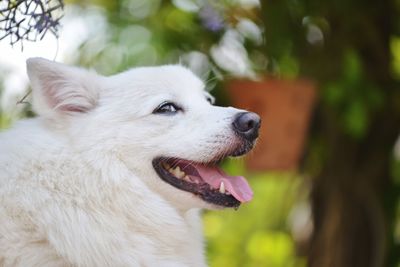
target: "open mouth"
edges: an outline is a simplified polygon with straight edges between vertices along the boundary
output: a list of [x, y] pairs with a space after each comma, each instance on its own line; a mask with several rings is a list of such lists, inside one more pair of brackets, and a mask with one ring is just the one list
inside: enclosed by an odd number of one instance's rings
[[217, 163], [211, 163], [207, 164], [194, 162], [181, 159], [160, 157], [153, 160], [153, 166], [160, 178], [176, 188], [189, 192], [199, 197], [209, 203], [225, 207], [238, 207], [241, 203], [250, 201], [252, 199], [253, 193], [245, 178], [241, 176], [229, 176], [222, 171], [217, 165]]

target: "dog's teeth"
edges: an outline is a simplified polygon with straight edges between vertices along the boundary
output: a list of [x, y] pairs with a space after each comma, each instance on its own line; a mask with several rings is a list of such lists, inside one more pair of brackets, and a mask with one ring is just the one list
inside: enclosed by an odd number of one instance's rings
[[221, 181], [219, 189], [219, 192], [223, 194], [226, 192], [224, 183], [225, 182]]
[[186, 175], [184, 172], [180, 172], [176, 174], [176, 177], [180, 179], [184, 178]]
[[185, 172], [181, 171], [180, 167], [178, 166], [175, 168], [171, 168], [170, 167], [169, 172], [172, 174], [176, 177], [180, 179], [184, 178], [186, 174]]
[[171, 168], [169, 164], [165, 162], [163, 162], [163, 167], [167, 170], [169, 170]]
[[186, 174], [183, 178], [185, 181], [190, 182], [191, 182], [191, 180], [189, 176], [187, 175]]
[[176, 177], [180, 179], [184, 178], [186, 175], [186, 173], [181, 170], [179, 166], [176, 168], [176, 175], [177, 173]]
[[168, 171], [174, 176], [176, 176], [176, 169], [172, 168], [171, 167]]
[[170, 172], [175, 176], [179, 175], [178, 174], [178, 170], [176, 168], [174, 169], [170, 169]]

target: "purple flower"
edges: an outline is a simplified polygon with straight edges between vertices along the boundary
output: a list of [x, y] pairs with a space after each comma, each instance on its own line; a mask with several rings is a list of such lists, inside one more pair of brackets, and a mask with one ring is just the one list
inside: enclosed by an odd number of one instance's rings
[[223, 29], [225, 25], [223, 19], [221, 15], [215, 8], [208, 4], [207, 4], [199, 11], [199, 16], [204, 27], [210, 30], [210, 31], [217, 32]]

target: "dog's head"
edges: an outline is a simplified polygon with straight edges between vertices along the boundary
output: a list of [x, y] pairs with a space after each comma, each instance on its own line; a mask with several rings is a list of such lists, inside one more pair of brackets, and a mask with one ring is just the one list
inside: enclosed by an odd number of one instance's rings
[[258, 135], [260, 120], [259, 115], [230, 107], [218, 107], [213, 105], [213, 97], [205, 91], [203, 82], [184, 67], [172, 65], [168, 66], [136, 68], [110, 77], [103, 77], [92, 72], [37, 58], [27, 60], [28, 72], [33, 88], [33, 109], [59, 132], [63, 133], [74, 148], [80, 151], [93, 151], [97, 158], [117, 159], [127, 166], [147, 187], [178, 207], [235, 207], [252, 199], [252, 192], [246, 180], [240, 176], [228, 176], [216, 165], [226, 157], [243, 155], [252, 149]]

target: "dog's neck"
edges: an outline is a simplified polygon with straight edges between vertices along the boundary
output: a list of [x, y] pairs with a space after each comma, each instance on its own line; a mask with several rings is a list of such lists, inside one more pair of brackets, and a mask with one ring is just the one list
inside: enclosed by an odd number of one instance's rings
[[[174, 259], [174, 262], [182, 261], [182, 266], [206, 266], [204, 254], [202, 223], [200, 215], [200, 209], [194, 209], [184, 210], [178, 209], [166, 200], [153, 192], [139, 179], [135, 179], [134, 174], [121, 162], [115, 161], [112, 169], [103, 164], [102, 175], [107, 175], [107, 168], [109, 170], [118, 168], [120, 177], [115, 177], [114, 190], [110, 191], [110, 206], [105, 209], [114, 209], [121, 213], [121, 218], [125, 218], [127, 227], [128, 234], [136, 237], [134, 242], [138, 242], [137, 239], [146, 244], [153, 247], [149, 249], [152, 258], [163, 257], [163, 254], [180, 255], [180, 259]], [[155, 265], [163, 266], [162, 261]], [[131, 206], [125, 206], [128, 202]]]

